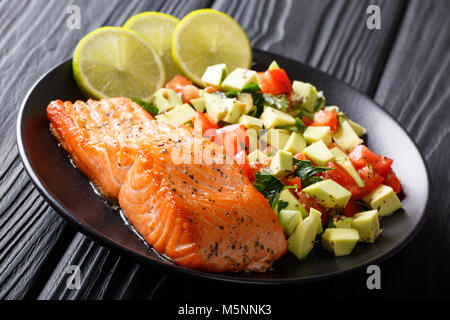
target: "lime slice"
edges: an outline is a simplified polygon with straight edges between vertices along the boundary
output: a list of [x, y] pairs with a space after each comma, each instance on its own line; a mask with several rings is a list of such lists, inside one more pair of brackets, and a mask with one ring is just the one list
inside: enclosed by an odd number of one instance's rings
[[165, 72], [161, 61], [152, 48], [134, 32], [123, 28], [115, 27], [102, 27], [88, 34], [80, 41], [74, 52], [73, 69], [75, 79], [82, 90], [88, 95], [99, 99], [118, 96], [139, 98], [147, 102], [156, 90], [164, 85], [165, 79]]
[[201, 77], [208, 66], [215, 65], [221, 63], [226, 63], [230, 72], [236, 68], [250, 68], [252, 60], [252, 49], [248, 38], [245, 32], [237, 22], [229, 16], [221, 12], [210, 9], [201, 9], [193, 11], [182, 19], [175, 29], [172, 39], [172, 54], [173, 58], [185, 75], [198, 85], [202, 85]]
[[181, 72], [173, 60], [171, 55], [172, 45], [172, 41], [171, 41], [173, 32], [180, 20], [170, 15], [157, 12], [145, 12], [131, 17], [124, 25], [125, 28], [135, 31], [140, 36], [149, 44], [151, 45], [161, 59], [163, 63], [166, 73], [166, 80], [170, 80], [175, 76], [182, 73]]

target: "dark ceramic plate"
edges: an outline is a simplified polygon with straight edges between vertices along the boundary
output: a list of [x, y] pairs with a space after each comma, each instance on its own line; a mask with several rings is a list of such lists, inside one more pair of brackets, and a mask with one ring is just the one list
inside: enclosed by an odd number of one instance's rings
[[402, 127], [373, 100], [338, 80], [318, 70], [289, 59], [260, 51], [254, 51], [255, 70], [264, 70], [273, 59], [286, 69], [291, 79], [297, 79], [313, 83], [325, 93], [328, 105], [338, 105], [354, 120], [366, 127], [368, 131], [368, 146], [376, 152], [384, 154], [395, 159], [394, 165], [396, 173], [402, 180], [405, 196], [403, 200], [403, 209], [382, 221], [383, 234], [374, 245], [358, 244], [351, 256], [336, 259], [322, 249], [314, 250], [306, 261], [299, 263], [288, 254], [274, 264], [274, 270], [263, 273], [246, 274], [215, 274], [195, 271], [180, 267], [161, 258], [143, 243], [123, 221], [117, 211], [114, 210], [93, 191], [87, 178], [71, 165], [67, 155], [58, 145], [55, 139], [51, 136], [46, 115], [46, 107], [50, 101], [57, 99], [66, 100], [86, 99], [79, 90], [72, 76], [71, 60], [56, 67], [38, 81], [25, 98], [18, 115], [17, 136], [20, 154], [27, 170], [37, 188], [53, 208], [80, 231], [101, 243], [141, 262], [168, 270], [182, 272], [186, 274], [221, 280], [250, 283], [281, 283], [302, 282], [322, 279], [355, 270], [390, 257], [408, 243], [423, 224], [430, 190], [427, 169], [423, 159], [414, 143]]

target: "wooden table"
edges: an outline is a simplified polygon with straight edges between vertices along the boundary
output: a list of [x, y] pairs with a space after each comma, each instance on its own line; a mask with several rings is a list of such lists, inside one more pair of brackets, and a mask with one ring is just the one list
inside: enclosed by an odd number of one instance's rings
[[[419, 0], [353, 1], [313, 0], [253, 1], [226, 0], [160, 1], [80, 0], [76, 1], [16, 0], [0, 2], [0, 117], [0, 298], [5, 299], [219, 299], [224, 297], [281, 299], [310, 297], [323, 298], [388, 298], [447, 297], [450, 284], [450, 118], [450, 0]], [[406, 248], [381, 265], [382, 290], [368, 290], [366, 286], [367, 273], [362, 272], [323, 282], [299, 286], [264, 287], [242, 286], [237, 291], [235, 285], [181, 277], [137, 264], [129, 259], [118, 255], [90, 240], [70, 227], [55, 213], [34, 188], [23, 167], [16, 146], [15, 123], [20, 103], [33, 83], [51, 67], [71, 57], [75, 45], [88, 32], [103, 25], [121, 25], [131, 16], [142, 11], [155, 10], [170, 13], [180, 18], [192, 10], [204, 7], [210, 7], [226, 12], [235, 18], [247, 32], [254, 47], [283, 55], [322, 69], [372, 97], [398, 120], [417, 143], [431, 169], [433, 190], [430, 216], [420, 233]], [[66, 268], [70, 265], [79, 265], [82, 271], [82, 289], [66, 290]], [[372, 4], [380, 5], [381, 13], [381, 29], [369, 30], [366, 25], [367, 7]], [[81, 29], [70, 30], [66, 25], [69, 15], [66, 10], [71, 3], [81, 8]]]

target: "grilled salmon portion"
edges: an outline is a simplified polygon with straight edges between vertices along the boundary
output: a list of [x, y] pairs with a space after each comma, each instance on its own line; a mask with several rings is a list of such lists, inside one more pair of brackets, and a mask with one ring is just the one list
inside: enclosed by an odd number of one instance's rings
[[116, 199], [127, 218], [135, 228], [154, 249], [184, 267], [214, 272], [249, 270], [254, 271], [264, 271], [287, 251], [287, 243], [282, 228], [268, 202], [254, 187], [237, 164], [228, 162], [222, 148], [206, 139], [196, 136], [192, 129], [186, 126], [173, 126], [156, 121], [138, 105], [126, 98], [115, 98], [98, 101], [72, 102], [54, 101], [46, 108], [52, 132], [62, 146], [71, 156], [76, 166], [94, 182], [106, 197]]

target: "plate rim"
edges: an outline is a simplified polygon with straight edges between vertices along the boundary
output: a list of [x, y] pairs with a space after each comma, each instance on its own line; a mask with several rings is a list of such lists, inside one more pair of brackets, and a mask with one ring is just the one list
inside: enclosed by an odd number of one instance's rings
[[254, 53], [271, 56], [275, 59], [279, 58], [291, 61], [319, 74], [331, 78], [374, 103], [378, 109], [389, 117], [401, 128], [412, 143], [420, 157], [426, 171], [427, 185], [426, 203], [423, 212], [413, 229], [408, 236], [398, 243], [389, 251], [373, 257], [368, 261], [344, 270], [301, 278], [296, 277], [292, 278], [261, 279], [238, 277], [221, 273], [213, 273], [190, 269], [174, 264], [168, 264], [161, 261], [153, 260], [135, 252], [117, 243], [113, 239], [103, 235], [76, 218], [57, 200], [51, 196], [50, 192], [44, 186], [31, 165], [24, 143], [22, 121], [28, 100], [41, 81], [63, 65], [69, 62], [72, 57], [56, 64], [35, 81], [23, 99], [17, 115], [16, 126], [16, 141], [21, 160], [29, 177], [40, 194], [63, 219], [71, 224], [77, 230], [89, 238], [114, 251], [129, 257], [138, 262], [154, 267], [165, 272], [174, 272], [192, 277], [199, 277], [210, 280], [244, 284], [267, 285], [275, 285], [308, 283], [341, 277], [359, 271], [368, 265], [382, 262], [390, 258], [401, 250], [413, 240], [422, 228], [430, 213], [432, 187], [430, 169], [421, 151], [404, 126], [400, 123], [386, 110], [371, 97], [340, 79], [319, 69], [288, 57], [261, 50], [253, 49]]

